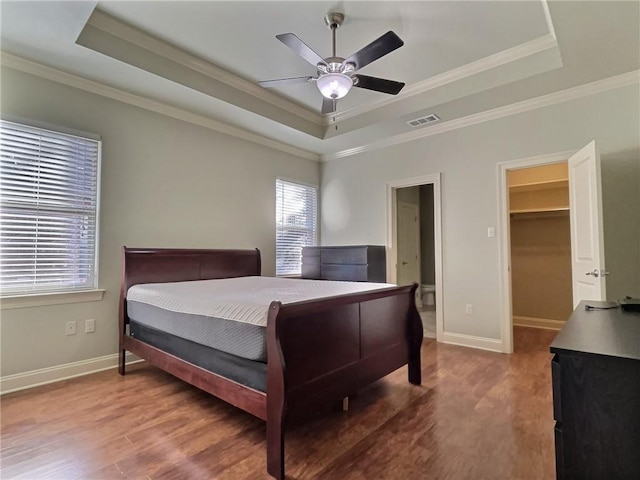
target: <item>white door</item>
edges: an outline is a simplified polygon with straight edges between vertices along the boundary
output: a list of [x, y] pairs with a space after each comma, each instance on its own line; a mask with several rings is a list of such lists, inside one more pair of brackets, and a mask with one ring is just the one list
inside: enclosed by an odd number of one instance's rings
[[[404, 285], [414, 283], [420, 284], [420, 271], [419, 254], [420, 244], [419, 223], [418, 219], [419, 211], [417, 205], [402, 202], [398, 202], [397, 219], [397, 243], [398, 247], [397, 258], [397, 281], [398, 285]], [[419, 290], [416, 293], [418, 299], [420, 295]]]
[[603, 231], [602, 226], [602, 210], [600, 158], [594, 140], [568, 160], [569, 170], [570, 216], [573, 293], [574, 309], [581, 300], [605, 300], [606, 296]]

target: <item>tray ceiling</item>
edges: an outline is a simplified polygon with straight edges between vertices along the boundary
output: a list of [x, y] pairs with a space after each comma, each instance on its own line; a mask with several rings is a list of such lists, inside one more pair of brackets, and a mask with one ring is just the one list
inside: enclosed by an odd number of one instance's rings
[[[433, 112], [445, 121], [504, 104], [503, 98], [523, 99], [633, 70], [638, 68], [638, 6], [629, 1], [614, 9], [599, 4], [615, 2], [550, 2], [533, 0], [516, 2], [490, 1], [386, 1], [364, 2], [285, 1], [210, 1], [2, 2], [2, 51], [7, 53], [210, 118], [315, 153], [324, 154], [352, 148], [412, 130], [406, 121]], [[406, 45], [362, 69], [359, 73], [406, 82], [406, 87], [397, 97], [355, 88], [339, 101], [336, 115], [320, 115], [321, 95], [313, 83], [270, 89], [259, 87], [255, 81], [314, 74], [314, 68], [277, 40], [275, 34], [292, 32], [322, 56], [330, 56], [331, 36], [323, 21], [324, 14], [337, 7], [347, 18], [337, 33], [337, 54], [346, 57], [391, 29], [402, 38]], [[588, 53], [578, 47], [579, 40], [593, 43], [596, 53], [606, 54], [606, 47], [584, 31], [585, 24], [602, 25], [604, 21], [624, 22], [626, 29], [611, 29], [613, 42], [629, 40], [601, 73], [583, 66]], [[551, 79], [545, 88], [545, 75]]]

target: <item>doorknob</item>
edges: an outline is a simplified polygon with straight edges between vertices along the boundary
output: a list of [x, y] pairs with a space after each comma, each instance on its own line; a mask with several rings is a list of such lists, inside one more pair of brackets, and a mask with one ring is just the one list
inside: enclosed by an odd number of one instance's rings
[[610, 275], [610, 272], [603, 270], [594, 269], [592, 272], [587, 272], [586, 275], [592, 275], [597, 278], [597, 277], [601, 276], [605, 276]]
[[402, 265], [407, 265], [408, 263], [409, 262], [404, 262], [403, 260]]

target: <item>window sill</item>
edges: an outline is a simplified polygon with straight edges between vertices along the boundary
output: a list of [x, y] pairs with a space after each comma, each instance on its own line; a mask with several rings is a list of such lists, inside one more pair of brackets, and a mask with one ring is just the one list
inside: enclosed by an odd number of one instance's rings
[[0, 298], [0, 309], [4, 310], [9, 309], [23, 308], [64, 304], [89, 302], [102, 300], [105, 290], [103, 289], [96, 289], [94, 290], [68, 292], [60, 292], [40, 294], [34, 294], [7, 296]]

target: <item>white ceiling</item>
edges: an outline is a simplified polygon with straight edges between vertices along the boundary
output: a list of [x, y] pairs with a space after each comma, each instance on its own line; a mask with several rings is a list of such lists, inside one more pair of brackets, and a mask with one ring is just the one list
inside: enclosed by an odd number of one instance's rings
[[[379, 1], [358, 2], [294, 1], [196, 1], [14, 2], [0, 1], [1, 44], [3, 64], [16, 57], [29, 60], [212, 119], [318, 154], [331, 154], [411, 131], [405, 121], [429, 113], [437, 113], [444, 122], [519, 101], [640, 69], [640, 2], [522, 1]], [[362, 69], [360, 73], [405, 82], [406, 86], [397, 97], [355, 88], [339, 102], [337, 115], [320, 115], [321, 96], [314, 83], [264, 90], [255, 81], [315, 74], [314, 68], [275, 38], [275, 34], [292, 32], [323, 57], [330, 56], [331, 36], [322, 19], [331, 9], [343, 12], [347, 19], [337, 33], [337, 54], [345, 58], [391, 29], [404, 40], [406, 45]]]

